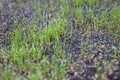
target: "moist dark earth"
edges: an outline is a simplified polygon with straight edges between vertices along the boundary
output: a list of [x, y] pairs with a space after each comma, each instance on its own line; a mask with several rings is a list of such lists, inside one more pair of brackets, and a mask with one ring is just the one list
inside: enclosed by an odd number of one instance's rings
[[[60, 36], [61, 44], [63, 43], [63, 40], [65, 40], [66, 50], [66, 52], [65, 52], [67, 56], [72, 58], [74, 61], [71, 66], [71, 67], [66, 69], [68, 78], [68, 80], [120, 80], [120, 58], [115, 56], [119, 56], [120, 54], [119, 47], [120, 49], [120, 41], [116, 39], [115, 38], [114, 33], [108, 33], [106, 32], [106, 28], [103, 27], [101, 28], [97, 31], [94, 30], [93, 25], [92, 26], [88, 32], [83, 26], [85, 25], [79, 23], [75, 21], [74, 16], [71, 16], [71, 14], [68, 14], [67, 18], [69, 23], [68, 25], [69, 29], [65, 36]], [[28, 1], [30, 0], [24, 1], [24, 0], [18, 3], [19, 2], [9, 1], [4, 1], [0, 0], [0, 5], [2, 5], [0, 12], [0, 44], [4, 49], [5, 47], [9, 48], [11, 44], [10, 43], [9, 39], [14, 29], [18, 27], [17, 24], [22, 24], [23, 26], [23, 28], [27, 28], [26, 25], [31, 23], [33, 19], [33, 17], [35, 17], [35, 21], [38, 26], [44, 25], [45, 26], [49, 25], [49, 21], [58, 16], [52, 16], [58, 12], [60, 8], [56, 0], [55, 0], [56, 4], [53, 5], [56, 6], [56, 9], [51, 12], [50, 11], [49, 9], [42, 9], [45, 2], [42, 0], [41, 1], [41, 13], [44, 17], [44, 22], [40, 21], [40, 20], [37, 13], [37, 9], [34, 9], [33, 6], [34, 1]], [[120, 2], [119, 0], [116, 0], [112, 2], [114, 3], [108, 3], [107, 6], [108, 9], [106, 10], [110, 11], [118, 2], [117, 6]], [[104, 8], [103, 6], [102, 6], [104, 2], [103, 2], [100, 0], [100, 2], [99, 6], [95, 11], [96, 14], [105, 9]], [[52, 44], [55, 41], [51, 41], [51, 45], [50, 50], [47, 50], [46, 48], [46, 54], [50, 55], [51, 56], [54, 51]], [[87, 17], [85, 23], [89, 23], [89, 25], [93, 24]], [[84, 11], [84, 16], [86, 16], [86, 8]], [[80, 52], [83, 48], [85, 49], [84, 52]], [[113, 54], [116, 50], [117, 54], [115, 55]], [[95, 74], [103, 74], [99, 76]], [[24, 22], [23, 24], [23, 19], [25, 19]], [[22, 8], [21, 6], [22, 4]], [[72, 30], [72, 34], [71, 32]]]

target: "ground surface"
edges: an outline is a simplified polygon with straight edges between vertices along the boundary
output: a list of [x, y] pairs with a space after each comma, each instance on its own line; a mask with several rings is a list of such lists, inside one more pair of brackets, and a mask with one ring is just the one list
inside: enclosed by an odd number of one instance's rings
[[[65, 79], [72, 80], [120, 80], [120, 25], [120, 15], [119, 17], [120, 12], [119, 8], [120, 6], [120, 0], [96, 0], [97, 2], [93, 0], [85, 0], [86, 2], [79, 0], [75, 2], [72, 0], [65, 0], [67, 1], [59, 0], [49, 0], [51, 1], [45, 0], [36, 1], [28, 0], [27, 1], [21, 0], [14, 0], [8, 1], [0, 0], [0, 43], [1, 47], [0, 58], [0, 80], [15, 80], [18, 78], [28, 80], [44, 80], [42, 79], [51, 80], [67, 80]], [[51, 33], [50, 30], [51, 26], [48, 26], [53, 22], [58, 20], [54, 27], [58, 26], [59, 30], [53, 28]], [[57, 25], [61, 22], [65, 26], [64, 30]], [[39, 37], [43, 37], [43, 42], [39, 44], [39, 39], [41, 42], [41, 38], [37, 39]], [[24, 42], [24, 33], [27, 37]], [[39, 33], [39, 30], [46, 31]], [[20, 35], [21, 36], [15, 36], [15, 34]], [[26, 44], [27, 44], [29, 48], [26, 48]], [[20, 27], [20, 34], [19, 32], [19, 26]], [[78, 12], [82, 10], [82, 13]], [[31, 28], [33, 30], [33, 34], [32, 32]], [[35, 45], [35, 48], [32, 46]], [[40, 53], [39, 51], [40, 48]]]

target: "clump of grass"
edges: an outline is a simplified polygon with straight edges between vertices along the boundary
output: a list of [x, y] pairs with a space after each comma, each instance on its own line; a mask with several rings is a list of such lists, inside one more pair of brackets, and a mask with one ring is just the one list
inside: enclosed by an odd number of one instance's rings
[[85, 54], [86, 52], [86, 45], [87, 45], [85, 41], [82, 39], [82, 42], [80, 46], [81, 46], [80, 52], [81, 54]]
[[119, 6], [112, 8], [112, 10], [110, 11], [110, 15], [108, 19], [109, 19], [109, 21], [107, 29], [109, 33], [113, 33], [117, 40], [120, 40], [120, 31], [119, 33], [120, 27], [119, 28], [120, 22], [120, 14], [119, 16], [120, 11], [120, 9], [119, 11], [120, 6]]
[[76, 8], [74, 12], [74, 16], [76, 20], [81, 22], [81, 25], [83, 23], [84, 19], [83, 13], [83, 9], [81, 8]]
[[[59, 37], [62, 35], [64, 35], [64, 31], [66, 24], [66, 20], [64, 19], [59, 19], [57, 20], [51, 21], [48, 27], [43, 29], [39, 28], [36, 24], [29, 25], [27, 26], [30, 26], [25, 28], [21, 27], [21, 24], [14, 30], [12, 35], [10, 39], [11, 39], [11, 47], [9, 51], [8, 50], [6, 55], [7, 57], [6, 61], [10, 60], [10, 63], [7, 65], [11, 65], [11, 63], [13, 64], [12, 67], [16, 66], [18, 70], [21, 70], [21, 66], [23, 70], [28, 73], [29, 78], [34, 80], [35, 79], [43, 79], [47, 76], [49, 78], [57, 79], [55, 78], [63, 79], [65, 76], [65, 65], [66, 67], [65, 59], [65, 55], [64, 50], [61, 49], [62, 46], [61, 45], [59, 41]], [[53, 41], [55, 42], [54, 49], [55, 50], [52, 57], [52, 63], [49, 62], [49, 58], [48, 55], [45, 55], [45, 51], [44, 47], [45, 43], [51, 43], [49, 42]], [[33, 68], [35, 68], [35, 71], [33, 71]], [[41, 66], [41, 68], [37, 67], [40, 66]], [[12, 77], [12, 74], [9, 75]], [[51, 71], [51, 73], [48, 72]], [[20, 71], [19, 73], [21, 74]], [[29, 76], [30, 74], [31, 76]], [[8, 54], [10, 55], [7, 55]], [[5, 74], [6, 76], [6, 73]]]
[[72, 0], [72, 2], [73, 6], [79, 8], [77, 7], [81, 6], [86, 2], [83, 0]]
[[68, 16], [69, 12], [68, 3], [67, 5], [68, 1], [62, 0], [61, 1], [61, 9], [60, 14], [61, 12], [61, 17], [64, 18]]
[[[48, 40], [46, 38], [47, 38], [51, 39], [49, 38], [57, 39], [59, 36], [65, 34], [63, 33], [64, 31], [64, 22], [67, 22], [64, 20], [65, 21], [60, 20], [56, 21], [58, 20], [51, 22], [52, 23], [48, 26], [47, 30], [45, 29], [43, 33], [44, 34], [46, 35], [44, 35], [45, 37], [46, 40], [44, 41]], [[48, 41], [48, 42], [49, 42], [50, 41]]]
[[94, 5], [96, 2], [97, 1], [99, 0], [86, 0], [87, 4], [90, 6]]

